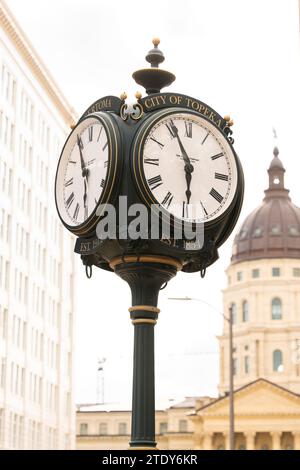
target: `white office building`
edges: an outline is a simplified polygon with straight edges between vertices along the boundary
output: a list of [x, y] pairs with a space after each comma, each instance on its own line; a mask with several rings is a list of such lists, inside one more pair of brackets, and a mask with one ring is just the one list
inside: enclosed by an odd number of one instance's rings
[[54, 181], [57, 162], [64, 141], [76, 116], [4, 2], [0, 0], [0, 449], [68, 449], [74, 447], [75, 415], [72, 377], [74, 310], [74, 240], [63, 228], [57, 216], [54, 200]]

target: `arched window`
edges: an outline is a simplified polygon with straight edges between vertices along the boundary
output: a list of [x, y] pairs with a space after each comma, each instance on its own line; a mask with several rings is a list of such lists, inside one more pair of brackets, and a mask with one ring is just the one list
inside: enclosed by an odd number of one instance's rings
[[281, 299], [280, 299], [276, 297], [272, 299], [272, 319], [282, 319], [282, 306]]
[[282, 351], [280, 350], [274, 350], [273, 353], [273, 371], [278, 372], [283, 364], [283, 360]]
[[231, 308], [232, 322], [234, 325], [237, 321], [237, 311], [236, 304], [234, 303], [232, 303], [230, 307]]
[[247, 301], [244, 301], [242, 307], [243, 322], [245, 322], [249, 321], [249, 305]]

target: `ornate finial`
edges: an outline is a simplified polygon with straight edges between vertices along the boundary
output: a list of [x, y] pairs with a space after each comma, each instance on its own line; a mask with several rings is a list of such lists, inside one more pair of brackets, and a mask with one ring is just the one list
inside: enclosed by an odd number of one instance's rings
[[224, 118], [225, 121], [229, 122], [231, 118], [230, 119], [230, 115], [225, 115]]
[[142, 98], [142, 93], [139, 91], [138, 90], [135, 94], [136, 99], [139, 100]]
[[120, 99], [123, 101], [127, 99], [127, 95], [126, 92], [122, 92], [120, 96]]
[[273, 155], [276, 157], [278, 157], [279, 153], [278, 147], [276, 145], [273, 150]]
[[277, 140], [277, 133], [275, 128], [272, 128], [273, 132], [274, 139]]
[[171, 73], [165, 70], [159, 69], [159, 64], [163, 62], [165, 58], [162, 52], [158, 47], [161, 41], [157, 38], [154, 38], [152, 42], [154, 46], [148, 53], [146, 56], [146, 60], [151, 64], [151, 68], [143, 69], [137, 71], [132, 74], [134, 79], [138, 84], [143, 86], [146, 90], [147, 94], [159, 93], [162, 88], [170, 85], [174, 81], [176, 77]]
[[152, 68], [158, 68], [160, 63], [162, 63], [165, 59], [165, 58], [161, 50], [157, 47], [160, 43], [160, 39], [155, 37], [152, 41], [154, 48], [150, 50], [146, 56], [147, 63], [148, 62], [149, 62]]

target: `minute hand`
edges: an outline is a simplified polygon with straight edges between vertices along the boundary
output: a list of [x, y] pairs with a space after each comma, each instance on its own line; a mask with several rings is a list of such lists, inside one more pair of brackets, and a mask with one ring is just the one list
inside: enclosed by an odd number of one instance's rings
[[172, 130], [174, 134], [177, 139], [182, 155], [183, 158], [186, 164], [190, 166], [191, 173], [193, 171], [193, 167], [189, 158], [184, 148], [181, 140], [179, 136], [177, 127], [174, 124], [172, 127]]

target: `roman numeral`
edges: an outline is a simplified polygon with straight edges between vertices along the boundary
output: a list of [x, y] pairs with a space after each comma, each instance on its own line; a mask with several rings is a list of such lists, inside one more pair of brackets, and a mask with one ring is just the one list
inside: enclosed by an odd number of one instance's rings
[[170, 133], [172, 138], [175, 138], [178, 133], [178, 130], [176, 126], [175, 126], [173, 121], [171, 120], [170, 119], [170, 124], [166, 123], [166, 126]]
[[201, 145], [203, 145], [209, 135], [209, 133], [208, 131], [202, 142], [201, 141]]
[[185, 136], [191, 138], [192, 138], [192, 123], [190, 122], [186, 122], [185, 120]]
[[105, 169], [108, 165], [108, 160], [104, 161], [104, 167]]
[[149, 158], [145, 158], [144, 160], [144, 164], [145, 163], [158, 166], [159, 164], [159, 159]]
[[104, 151], [108, 145], [108, 141], [107, 140], [102, 149]]
[[76, 164], [76, 161], [69, 160], [69, 163]]
[[101, 188], [104, 188], [105, 183], [105, 179], [102, 179], [100, 185]]
[[162, 202], [162, 205], [166, 205], [167, 208], [169, 208], [169, 207], [172, 202], [174, 196], [170, 193], [172, 192], [168, 192], [164, 198]]
[[182, 217], [184, 218], [188, 218], [188, 204], [184, 201], [183, 200], [182, 211]]
[[161, 149], [164, 147], [164, 144], [163, 144], [157, 140], [153, 137], [150, 137], [151, 140], [155, 142], [159, 145]]
[[162, 183], [162, 179], [160, 175], [153, 177], [148, 180], [148, 183], [151, 190], [153, 190], [160, 186]]
[[93, 126], [91, 126], [88, 128], [89, 139], [90, 143], [93, 139]]
[[71, 178], [67, 181], [65, 183], [65, 187], [66, 187], [73, 184], [73, 177]]
[[99, 141], [103, 127], [101, 126], [97, 140], [97, 143]]
[[78, 146], [82, 149], [84, 148], [83, 143], [81, 137], [82, 136], [77, 135], [77, 142]]
[[220, 203], [222, 202], [223, 198], [223, 196], [217, 191], [213, 188], [212, 188], [209, 194], [214, 198]]
[[215, 173], [215, 178], [221, 180], [228, 181], [228, 175], [225, 174]]
[[66, 202], [68, 210], [70, 208], [74, 200], [74, 192], [72, 192], [68, 198]]
[[223, 156], [225, 154], [222, 152], [220, 153], [215, 155], [210, 158], [213, 160], [217, 159]]
[[77, 220], [78, 215], [79, 213], [79, 211], [80, 207], [78, 202], [76, 205], [76, 206], [73, 216], [73, 218]]

